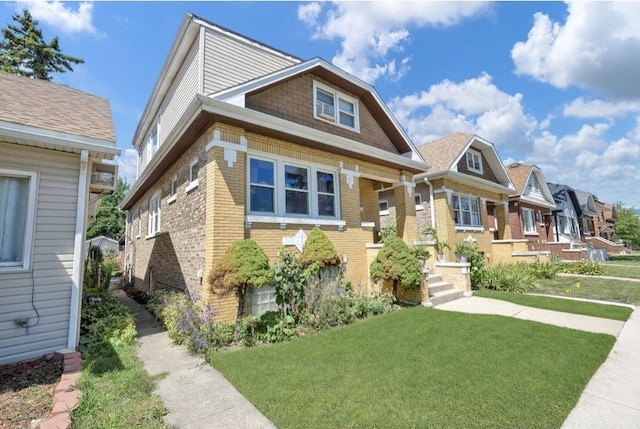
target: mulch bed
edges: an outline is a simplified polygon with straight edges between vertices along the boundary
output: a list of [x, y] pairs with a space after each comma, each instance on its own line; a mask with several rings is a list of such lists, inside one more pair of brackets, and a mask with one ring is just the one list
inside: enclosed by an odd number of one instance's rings
[[52, 401], [56, 385], [60, 380], [62, 372], [62, 361], [43, 358], [35, 360], [0, 366], [0, 429], [28, 429], [32, 427], [31, 421], [47, 418], [52, 408]]

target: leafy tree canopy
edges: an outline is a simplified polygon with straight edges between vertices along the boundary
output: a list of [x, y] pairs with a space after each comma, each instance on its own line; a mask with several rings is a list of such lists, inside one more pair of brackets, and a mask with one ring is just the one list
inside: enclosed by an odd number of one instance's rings
[[43, 39], [42, 30], [38, 27], [39, 21], [34, 19], [26, 8], [21, 16], [17, 14], [12, 17], [17, 25], [8, 24], [8, 28], [2, 29], [3, 40], [0, 41], [0, 70], [9, 73], [44, 80], [51, 81], [53, 72], [63, 73], [67, 71], [73, 71], [72, 64], [84, 64], [84, 59], [63, 54], [56, 36], [48, 43]]
[[119, 178], [116, 189], [112, 194], [100, 196], [100, 204], [95, 217], [90, 223], [87, 232], [87, 238], [90, 239], [99, 236], [105, 236], [119, 240], [125, 232], [125, 228], [126, 214], [118, 208], [130, 186]]
[[616, 236], [624, 241], [624, 242], [633, 244], [639, 247], [640, 243], [640, 218], [638, 218], [633, 208], [625, 207], [620, 201], [616, 205], [616, 211], [617, 219], [615, 225]]

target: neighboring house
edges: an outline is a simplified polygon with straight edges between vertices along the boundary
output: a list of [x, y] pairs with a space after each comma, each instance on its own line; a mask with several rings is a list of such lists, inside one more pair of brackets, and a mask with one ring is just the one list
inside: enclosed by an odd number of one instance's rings
[[[476, 135], [457, 133], [416, 147], [430, 167], [427, 172], [413, 177], [416, 183], [415, 193], [411, 202], [418, 218], [417, 223], [422, 234], [427, 226], [436, 228], [439, 240], [447, 242], [451, 247], [450, 260], [457, 243], [475, 241], [490, 259], [493, 253], [493, 240], [509, 240], [511, 236], [507, 215], [509, 195], [516, 193], [514, 187], [492, 143]], [[380, 201], [391, 200], [393, 194], [384, 190], [380, 195]], [[396, 222], [402, 219], [402, 215], [396, 214]], [[397, 200], [392, 205], [397, 208]]]
[[102, 251], [103, 255], [106, 255], [108, 253], [112, 253], [117, 256], [119, 252], [119, 247], [118, 240], [103, 236], [99, 236], [85, 241], [85, 258], [90, 248], [94, 246], [98, 246]]
[[595, 200], [592, 194], [581, 190], [575, 189], [576, 194], [581, 212], [580, 225], [582, 236], [585, 239], [589, 237], [597, 236], [595, 224], [597, 223], [598, 211]]
[[[103, 159], [111, 160], [120, 152], [115, 145], [115, 134], [108, 100], [60, 84], [0, 73], [0, 244], [0, 365], [43, 356], [65, 348], [74, 349], [78, 344], [88, 193], [115, 188], [116, 165], [102, 164]], [[109, 184], [95, 184], [108, 180], [107, 173], [111, 175]]]
[[[399, 231], [408, 241], [416, 237], [413, 175], [425, 170], [426, 165], [373, 87], [319, 58], [304, 61], [190, 14], [184, 19], [141, 118], [132, 143], [139, 151], [138, 177], [121, 206], [128, 211], [125, 265], [130, 279], [138, 288], [159, 287], [186, 290], [193, 296], [202, 295], [214, 306], [221, 321], [235, 318], [238, 303], [234, 296], [220, 297], [209, 292], [208, 273], [233, 241], [248, 238], [256, 239], [273, 262], [281, 246], [300, 249], [310, 229], [319, 225], [332, 241], [346, 266], [345, 276], [355, 287], [367, 290], [369, 283], [367, 243], [373, 242], [375, 228], [379, 226], [377, 189], [397, 185], [396, 200], [400, 202], [403, 221]], [[274, 308], [273, 289], [264, 288], [252, 293], [247, 307], [254, 313]]]
[[515, 187], [517, 193], [509, 197], [509, 217], [512, 239], [526, 239], [530, 250], [547, 250], [547, 242], [554, 241], [552, 218], [552, 210], [556, 208], [555, 202], [541, 170], [537, 166], [521, 163], [513, 163], [507, 167], [507, 171]]
[[597, 235], [612, 242], [615, 240], [615, 224], [617, 220], [616, 209], [613, 204], [596, 200], [596, 205], [598, 214], [595, 229]]
[[577, 195], [574, 189], [566, 185], [550, 183], [547, 183], [556, 204], [556, 209], [552, 210], [553, 221], [554, 225], [553, 234], [553, 241], [575, 244], [582, 242], [579, 224], [582, 214]]

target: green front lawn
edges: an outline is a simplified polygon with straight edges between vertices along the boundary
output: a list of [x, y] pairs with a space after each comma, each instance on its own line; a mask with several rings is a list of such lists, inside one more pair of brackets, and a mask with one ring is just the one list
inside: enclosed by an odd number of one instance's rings
[[631, 308], [605, 304], [593, 303], [548, 297], [534, 296], [530, 295], [488, 290], [473, 291], [475, 296], [498, 299], [521, 305], [537, 308], [604, 318], [623, 321], [627, 320], [633, 311]]
[[[640, 305], [640, 282], [604, 279], [596, 277], [583, 277], [557, 276], [553, 279], [538, 279], [538, 288], [533, 292], [547, 294], [585, 298], [609, 301], [629, 304]], [[578, 283], [580, 287], [575, 287]]]
[[622, 262], [627, 263], [629, 262], [636, 263], [640, 264], [640, 253], [635, 253], [637, 254], [625, 255], [609, 255], [609, 260], [613, 262]]
[[640, 265], [625, 263], [627, 264], [621, 265], [613, 265], [607, 264], [603, 265], [605, 272], [605, 276], [621, 277], [626, 278], [633, 278], [640, 279]]
[[503, 427], [551, 428], [560, 426], [576, 403], [587, 382], [606, 358], [616, 339], [612, 336], [588, 333], [505, 317], [463, 314], [416, 307], [373, 318], [343, 328], [333, 329], [293, 342], [209, 355], [210, 362], [255, 405], [280, 428], [347, 428], [430, 427], [438, 428]]

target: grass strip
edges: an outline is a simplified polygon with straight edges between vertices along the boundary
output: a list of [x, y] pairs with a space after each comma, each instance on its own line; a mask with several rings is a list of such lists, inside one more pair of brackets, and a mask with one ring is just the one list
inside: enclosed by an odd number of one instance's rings
[[626, 266], [614, 265], [604, 264], [605, 276], [619, 277], [624, 278], [631, 278], [640, 279], [640, 265], [636, 266]]
[[548, 297], [535, 296], [529, 295], [498, 291], [484, 290], [474, 291], [474, 296], [478, 296], [506, 301], [521, 305], [542, 309], [603, 318], [622, 321], [626, 321], [630, 316], [633, 311], [631, 308], [597, 303], [593, 303]]
[[576, 403], [587, 382], [605, 359], [615, 341], [613, 336], [589, 333], [526, 321], [496, 316], [463, 314], [416, 307], [374, 318], [292, 342], [243, 350], [210, 354], [210, 362], [280, 428], [358, 428], [419, 427], [443, 428], [512, 427], [544, 428], [560, 426]]
[[618, 262], [633, 262], [640, 263], [640, 254], [633, 254], [631, 255], [609, 255], [609, 261]]
[[167, 411], [160, 398], [153, 393], [156, 380], [145, 371], [136, 355], [135, 345], [121, 344], [117, 345], [105, 344], [98, 354], [87, 359], [79, 383], [82, 394], [79, 406], [72, 414], [73, 426], [77, 428], [111, 428], [115, 429], [142, 428], [164, 428], [163, 417]]
[[[604, 279], [596, 277], [585, 277], [557, 276], [552, 279], [537, 279], [538, 286], [535, 292], [540, 293], [563, 296], [569, 296], [630, 304], [636, 305], [640, 305], [640, 282], [618, 280]], [[579, 284], [580, 288], [575, 287]]]

